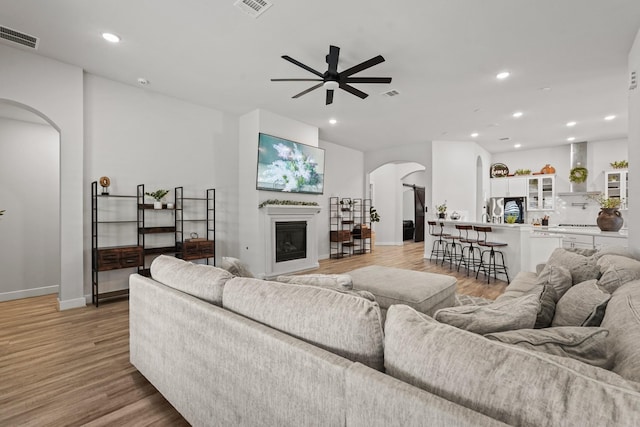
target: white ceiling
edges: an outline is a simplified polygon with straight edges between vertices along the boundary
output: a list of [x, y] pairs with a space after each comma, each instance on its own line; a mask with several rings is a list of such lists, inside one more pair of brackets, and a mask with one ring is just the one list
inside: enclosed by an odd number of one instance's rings
[[[521, 142], [522, 149], [562, 144], [572, 135], [579, 141], [597, 141], [627, 136], [627, 56], [640, 25], [640, 0], [413, 0], [325, 1], [271, 0], [274, 5], [256, 20], [233, 6], [234, 0], [136, 0], [84, 1], [0, 0], [0, 24], [40, 38], [37, 53], [82, 67], [85, 71], [136, 86], [138, 77], [145, 77], [152, 83], [144, 88], [240, 115], [259, 107], [319, 127], [321, 139], [366, 151], [433, 140], [469, 141], [472, 131], [481, 133], [477, 140], [491, 152], [513, 150], [514, 142]], [[332, 105], [326, 106], [322, 88], [295, 100], [290, 97], [315, 84], [311, 82], [270, 82], [271, 78], [311, 78], [315, 76], [280, 58], [284, 53], [322, 72], [326, 70], [325, 56], [331, 44], [341, 47], [339, 71], [381, 54], [387, 61], [355, 76], [392, 76], [393, 83], [353, 85], [371, 95], [363, 100], [338, 89]], [[103, 31], [116, 32], [123, 40], [114, 46], [100, 38]], [[501, 70], [511, 71], [511, 78], [499, 82], [494, 76]], [[379, 95], [393, 88], [401, 93], [397, 97]], [[515, 110], [525, 112], [520, 120], [510, 117]], [[605, 123], [603, 116], [616, 114], [618, 119]], [[579, 122], [573, 129], [564, 126], [570, 119]], [[333, 116], [340, 122], [333, 127], [327, 123]]]

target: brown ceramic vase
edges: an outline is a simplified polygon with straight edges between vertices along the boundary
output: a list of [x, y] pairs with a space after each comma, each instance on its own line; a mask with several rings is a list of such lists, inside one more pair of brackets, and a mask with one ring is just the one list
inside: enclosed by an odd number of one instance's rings
[[624, 221], [620, 212], [617, 208], [602, 208], [598, 215], [597, 220], [597, 224], [599, 228], [603, 231], [611, 231], [615, 232], [620, 230], [624, 222]]

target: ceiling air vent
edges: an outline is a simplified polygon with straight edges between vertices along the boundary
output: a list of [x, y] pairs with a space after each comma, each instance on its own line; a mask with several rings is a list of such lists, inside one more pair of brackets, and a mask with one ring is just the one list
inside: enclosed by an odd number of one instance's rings
[[233, 4], [238, 8], [252, 17], [257, 18], [273, 5], [271, 3], [265, 0], [238, 0]]
[[4, 26], [0, 26], [0, 39], [5, 40], [28, 47], [33, 49], [37, 49], [39, 41], [38, 38], [21, 32]]
[[391, 97], [396, 96], [400, 94], [398, 90], [393, 89], [386, 92], [384, 92], [380, 95]]

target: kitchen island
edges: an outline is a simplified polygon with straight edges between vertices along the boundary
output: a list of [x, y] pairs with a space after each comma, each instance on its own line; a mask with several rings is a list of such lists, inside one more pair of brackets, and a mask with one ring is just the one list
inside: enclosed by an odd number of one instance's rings
[[[540, 228], [527, 224], [500, 224], [447, 220], [436, 220], [438, 224], [444, 223], [444, 232], [458, 237], [459, 232], [454, 225], [491, 226], [492, 232], [487, 234], [488, 241], [508, 243], [506, 247], [498, 248], [504, 255], [505, 260], [510, 280], [520, 271], [534, 271], [537, 264], [546, 262], [553, 250], [562, 246], [564, 235], [555, 233], [538, 233], [533, 230]], [[425, 237], [425, 246], [424, 257], [429, 260], [433, 245], [434, 237], [428, 234]], [[472, 230], [469, 233], [469, 238], [477, 238], [477, 232]], [[505, 280], [504, 275], [498, 275], [498, 279]], [[436, 228], [436, 232], [440, 231], [439, 224]]]

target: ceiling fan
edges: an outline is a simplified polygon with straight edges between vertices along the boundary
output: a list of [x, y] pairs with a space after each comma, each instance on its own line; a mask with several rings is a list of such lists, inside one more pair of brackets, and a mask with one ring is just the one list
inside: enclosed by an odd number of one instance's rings
[[287, 55], [283, 55], [282, 58], [314, 74], [320, 78], [312, 79], [297, 78], [279, 79], [271, 79], [271, 81], [315, 81], [321, 82], [293, 96], [292, 98], [298, 98], [318, 88], [323, 87], [326, 89], [326, 105], [333, 103], [334, 90], [339, 88], [363, 99], [369, 95], [350, 85], [351, 83], [391, 83], [392, 77], [350, 77], [354, 74], [367, 69], [385, 61], [381, 55], [377, 56], [338, 73], [337, 68], [340, 48], [335, 46], [330, 46], [329, 54], [326, 57], [328, 68], [326, 72], [322, 73], [294, 59]]

